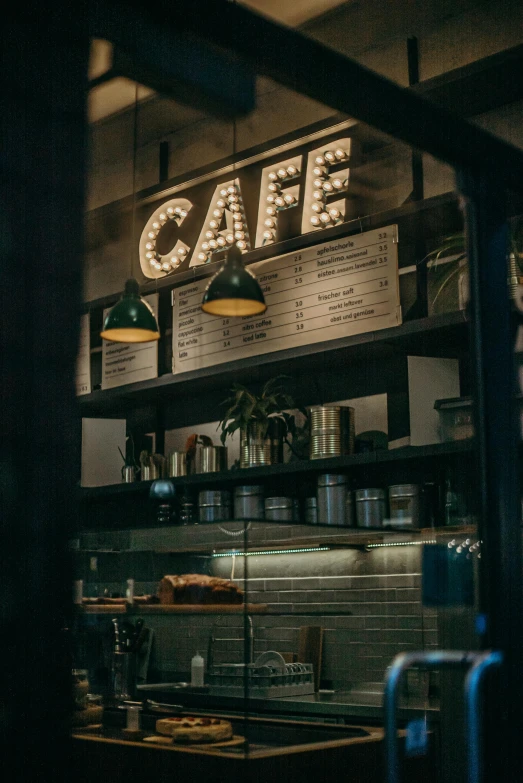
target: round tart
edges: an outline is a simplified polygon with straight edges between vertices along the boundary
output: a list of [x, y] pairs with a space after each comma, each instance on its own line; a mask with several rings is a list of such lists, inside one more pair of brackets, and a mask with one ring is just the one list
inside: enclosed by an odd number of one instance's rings
[[172, 737], [174, 742], [185, 743], [210, 743], [229, 740], [233, 737], [232, 725], [229, 721], [216, 718], [196, 717], [173, 717], [156, 720], [156, 730], [158, 734]]

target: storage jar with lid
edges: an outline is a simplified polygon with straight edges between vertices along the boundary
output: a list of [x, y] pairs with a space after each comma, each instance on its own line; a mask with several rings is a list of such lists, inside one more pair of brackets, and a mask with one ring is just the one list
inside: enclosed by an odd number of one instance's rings
[[386, 516], [386, 508], [385, 491], [380, 488], [357, 489], [355, 495], [356, 517], [358, 527], [381, 527]]
[[317, 498], [314, 496], [305, 499], [305, 520], [307, 524], [317, 524], [318, 520]]
[[210, 522], [227, 520], [231, 518], [231, 497], [230, 492], [214, 490], [208, 490], [199, 492], [198, 501], [199, 518], [200, 522]]
[[317, 489], [317, 498], [318, 520], [318, 524], [337, 525], [346, 525], [346, 506], [348, 487], [348, 480], [346, 475], [340, 474], [324, 474], [318, 476]]
[[294, 511], [292, 498], [284, 497], [271, 497], [265, 499], [265, 520], [291, 522], [293, 519], [293, 515]]
[[407, 527], [419, 527], [420, 519], [420, 487], [415, 484], [389, 485], [389, 501], [390, 519], [394, 526]]
[[234, 491], [234, 519], [264, 520], [264, 496], [263, 486], [255, 485], [237, 486]]

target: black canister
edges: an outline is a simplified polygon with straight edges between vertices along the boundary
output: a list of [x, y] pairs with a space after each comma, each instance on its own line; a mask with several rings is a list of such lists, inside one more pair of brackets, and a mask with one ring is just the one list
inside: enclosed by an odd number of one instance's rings
[[199, 522], [210, 522], [230, 520], [231, 516], [231, 497], [230, 492], [214, 490], [208, 490], [199, 492], [198, 501]]

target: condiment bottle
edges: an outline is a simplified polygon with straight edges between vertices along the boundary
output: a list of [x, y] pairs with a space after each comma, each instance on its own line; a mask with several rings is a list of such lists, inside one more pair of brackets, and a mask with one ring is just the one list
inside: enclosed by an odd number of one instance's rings
[[191, 661], [191, 686], [196, 687], [203, 687], [204, 683], [204, 660], [197, 650], [195, 657], [194, 655]]

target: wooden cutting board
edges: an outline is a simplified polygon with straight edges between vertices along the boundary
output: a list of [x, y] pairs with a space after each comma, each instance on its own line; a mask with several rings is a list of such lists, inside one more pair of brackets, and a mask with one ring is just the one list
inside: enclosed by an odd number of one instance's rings
[[301, 626], [299, 635], [298, 658], [298, 663], [312, 663], [314, 668], [314, 674], [315, 692], [319, 689], [322, 662], [323, 628], [320, 626]]

